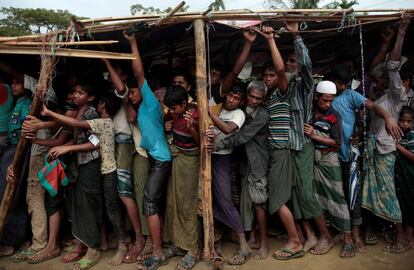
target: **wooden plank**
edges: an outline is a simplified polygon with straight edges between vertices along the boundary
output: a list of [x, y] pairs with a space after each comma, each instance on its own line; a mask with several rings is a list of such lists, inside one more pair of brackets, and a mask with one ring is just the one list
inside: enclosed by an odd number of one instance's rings
[[[20, 179], [23, 164], [26, 154], [26, 152], [31, 143], [31, 141], [26, 138], [23, 133], [19, 140], [13, 160], [11, 164], [14, 174], [14, 181], [10, 182], [7, 182], [5, 192], [2, 200], [0, 206], [0, 234], [3, 230], [9, 213], [11, 209], [11, 206], [16, 187]], [[54, 65], [52, 61], [51, 57], [44, 57], [42, 63], [39, 80], [30, 109], [29, 115], [38, 116], [42, 107], [42, 96], [36, 93], [44, 93], [47, 89], [51, 82], [48, 80], [52, 77], [51, 75], [54, 71]]]
[[[55, 42], [54, 45], [59, 46], [76, 46], [95, 45], [105, 45], [117, 43], [119, 42], [116, 40], [108, 40], [106, 41], [87, 41], [67, 42]], [[42, 42], [21, 41], [7, 41], [9, 42], [4, 42], [0, 44], [10, 45], [31, 46], [41, 46], [45, 45], [49, 46], [51, 44]]]
[[61, 56], [70, 57], [93, 58], [100, 58], [98, 59], [104, 58], [109, 59], [128, 60], [132, 60], [136, 58], [131, 54], [112, 52], [107, 52], [91, 50], [70, 49], [66, 48], [56, 48], [54, 52], [50, 50], [44, 50], [41, 48], [19, 47], [17, 46], [6, 46], [0, 45], [0, 54], [14, 54], [37, 55]]
[[212, 193], [211, 156], [205, 147], [207, 140], [206, 131], [209, 127], [210, 121], [208, 114], [207, 76], [206, 59], [206, 48], [204, 28], [204, 21], [200, 19], [193, 22], [194, 28], [196, 63], [196, 76], [197, 98], [200, 120], [199, 124], [200, 138], [200, 177], [202, 184], [202, 195], [204, 239], [204, 257], [207, 259], [211, 258], [212, 253], [214, 249], [214, 225], [212, 207]]

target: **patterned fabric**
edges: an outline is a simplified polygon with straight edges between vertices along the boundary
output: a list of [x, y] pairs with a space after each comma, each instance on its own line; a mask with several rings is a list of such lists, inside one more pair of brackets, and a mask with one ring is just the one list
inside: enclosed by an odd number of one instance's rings
[[301, 36], [294, 39], [294, 47], [301, 73], [299, 77], [292, 78], [289, 84], [289, 89], [286, 97], [290, 100], [291, 123], [291, 127], [289, 131], [289, 141], [290, 149], [298, 151], [302, 151], [305, 144], [311, 141], [304, 134], [303, 128], [305, 123], [310, 123], [312, 118], [313, 98], [313, 88], [312, 65], [308, 50], [304, 44]]
[[54, 160], [50, 162], [47, 162], [47, 155], [45, 158], [45, 166], [38, 172], [38, 176], [39, 180], [42, 185], [49, 193], [53, 198], [58, 192], [59, 186], [66, 186], [68, 183], [68, 177], [67, 179], [64, 169], [67, 167], [58, 159]]
[[[313, 124], [315, 132], [321, 135], [321, 136], [328, 137], [334, 140], [339, 146], [342, 142], [342, 128], [341, 119], [334, 109], [331, 107], [325, 112], [320, 114], [319, 117], [315, 118]], [[335, 151], [337, 150], [330, 147], [330, 146], [315, 142], [315, 148], [322, 151]]]
[[[187, 128], [187, 121], [183, 115], [177, 118], [168, 113], [164, 119], [167, 121], [171, 119], [172, 121], [172, 133], [173, 139], [172, 143], [177, 147], [183, 150], [197, 150], [199, 147], [194, 140], [191, 133], [190, 128]], [[194, 120], [192, 127], [198, 131], [199, 125], [199, 114], [196, 107], [192, 106], [187, 109], [192, 108], [196, 110], [192, 113]]]
[[269, 128], [268, 145], [270, 149], [277, 148], [287, 148], [289, 140], [290, 120], [290, 104], [286, 101], [286, 96], [282, 96], [279, 89], [276, 89], [271, 97], [266, 100], [266, 105], [267, 111], [270, 116], [269, 123]]
[[[99, 149], [94, 149], [94, 150], [82, 152], [77, 152], [77, 156], [78, 164], [79, 165], [85, 164], [99, 158], [100, 157], [99, 153]], [[83, 128], [75, 128], [75, 140], [77, 145], [84, 144], [89, 142], [89, 138], [92, 134], [90, 130]], [[98, 118], [99, 116], [96, 111], [94, 107], [87, 105], [86, 106], [83, 113], [80, 118], [80, 120], [90, 120]]]
[[13, 145], [17, 145], [19, 141], [21, 133], [21, 130], [23, 122], [28, 114], [29, 114], [31, 103], [32, 102], [29, 96], [25, 95], [25, 96], [20, 97], [17, 101], [15, 106], [11, 114], [11, 121], [9, 122], [8, 135], [8, 141]]
[[374, 136], [370, 136], [367, 141], [367, 147], [364, 165], [364, 173], [365, 177], [363, 189], [362, 207], [369, 210], [374, 214], [389, 221], [398, 223], [402, 222], [402, 216], [395, 190], [394, 181], [394, 168], [396, 157], [394, 152], [386, 154], [380, 154], [376, 148], [376, 139]]
[[132, 136], [120, 133], [115, 136], [115, 153], [117, 169], [116, 168], [117, 180], [117, 189], [120, 196], [131, 198], [135, 198], [133, 191], [134, 189], [131, 169], [132, 161], [133, 150], [134, 146], [133, 145]]
[[315, 158], [314, 173], [316, 197], [320, 204], [323, 210], [325, 218], [330, 225], [343, 232], [351, 232], [351, 224], [349, 212], [343, 189], [342, 174], [341, 168], [337, 152], [323, 152], [319, 150], [315, 150]]

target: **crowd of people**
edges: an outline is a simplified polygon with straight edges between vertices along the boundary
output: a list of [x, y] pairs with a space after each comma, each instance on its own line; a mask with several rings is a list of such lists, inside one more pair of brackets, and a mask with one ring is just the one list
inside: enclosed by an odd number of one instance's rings
[[[242, 265], [250, 259], [263, 260], [271, 254], [275, 259], [286, 260], [303, 257], [308, 252], [315, 255], [326, 254], [335, 244], [342, 243], [341, 257], [348, 258], [367, 251], [367, 245], [377, 244], [379, 230], [385, 227], [386, 251], [400, 254], [414, 247], [414, 181], [414, 92], [411, 88], [412, 74], [403, 66], [407, 59], [400, 54], [411, 17], [403, 13], [398, 26], [388, 28], [381, 33], [383, 43], [366, 74], [360, 74], [352, 58], [338, 58], [321, 81], [315, 82], [308, 50], [298, 31], [298, 22], [285, 23], [293, 39], [293, 50], [284, 61], [279, 51], [272, 27], [250, 28], [243, 32], [244, 45], [231, 71], [226, 74], [220, 64], [211, 64], [209, 107], [211, 126], [200, 135], [197, 97], [190, 71], [175, 68], [170, 79], [160, 78], [165, 74], [151, 70], [147, 81], [135, 34], [124, 34], [134, 57], [131, 68], [102, 58], [108, 77], [99, 79], [70, 70], [44, 92], [41, 116], [28, 115], [37, 83], [36, 79], [13, 68], [10, 63], [0, 62], [0, 192], [1, 199], [7, 185], [17, 180], [11, 165], [21, 135], [32, 141], [31, 149], [26, 153], [9, 216], [0, 240], [0, 255], [7, 256], [14, 262], [41, 263], [66, 253], [61, 259], [61, 263], [73, 263], [73, 270], [89, 269], [98, 262], [103, 251], [117, 249], [109, 265], [139, 262], [140, 269], [156, 269], [174, 256], [184, 256], [175, 269], [191, 269], [201, 260], [203, 243], [200, 168], [200, 141], [205, 141], [212, 158], [212, 185], [215, 247], [212, 258], [216, 269], [223, 267], [222, 241], [226, 237], [240, 244], [234, 255], [226, 260], [230, 265]], [[251, 48], [259, 37], [266, 41], [271, 57], [261, 68], [261, 80], [239, 80], [238, 76], [247, 62]], [[268, 235], [277, 228], [287, 234], [287, 241], [281, 249], [270, 252]], [[367, 95], [361, 95], [361, 77], [366, 84]]]

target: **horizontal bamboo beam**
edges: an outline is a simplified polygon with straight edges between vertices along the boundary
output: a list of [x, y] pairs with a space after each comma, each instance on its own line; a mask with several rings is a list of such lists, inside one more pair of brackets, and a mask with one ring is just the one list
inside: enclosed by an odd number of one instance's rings
[[70, 57], [93, 58], [97, 58], [125, 60], [132, 60], [136, 58], [131, 54], [111, 52], [107, 52], [90, 50], [71, 49], [65, 48], [56, 48], [54, 52], [48, 50], [44, 50], [41, 48], [34, 48], [11, 46], [6, 46], [0, 45], [0, 54], [12, 54], [35, 55], [49, 55]]
[[[106, 41], [87, 41], [67, 42], [55, 42], [54, 45], [59, 46], [72, 46], [97, 45], [105, 45], [112, 44], [120, 42], [116, 40], [108, 40]], [[24, 41], [10, 41], [1, 43], [2, 44], [8, 45], [27, 46], [37, 46], [50, 45], [49, 43]]]

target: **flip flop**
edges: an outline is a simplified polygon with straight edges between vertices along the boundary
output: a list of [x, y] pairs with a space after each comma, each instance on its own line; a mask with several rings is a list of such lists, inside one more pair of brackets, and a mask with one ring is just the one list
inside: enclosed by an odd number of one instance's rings
[[81, 270], [85, 270], [90, 268], [96, 264], [100, 261], [100, 256], [94, 259], [90, 259], [85, 256], [76, 263], [72, 266], [78, 265], [80, 265], [79, 266]]
[[[301, 257], [305, 255], [305, 251], [303, 249], [299, 251], [296, 252], [292, 250], [289, 248], [283, 248], [273, 253], [272, 257], [273, 256], [275, 259], [280, 260], [288, 260]], [[290, 254], [289, 256], [282, 256], [276, 253], [278, 252], [282, 252]]]
[[[341, 258], [351, 258], [355, 256], [356, 254], [356, 249], [354, 245], [349, 243], [345, 243], [343, 246], [342, 251], [340, 255]], [[351, 253], [351, 256], [345, 256], [345, 253]]]
[[[33, 260], [33, 257], [37, 256], [37, 254], [35, 255], [31, 258], [27, 260], [27, 263], [32, 264], [36, 264], [44, 262], [49, 260], [60, 256], [61, 252], [60, 251], [54, 254], [49, 254], [42, 256], [40, 260]], [[41, 256], [40, 254], [39, 256]]]
[[193, 268], [200, 260], [200, 258], [187, 253], [184, 257], [180, 263], [178, 263], [175, 269], [178, 270], [182, 269], [189, 270]]
[[28, 259], [36, 254], [36, 251], [31, 248], [26, 248], [28, 249], [22, 249], [21, 251], [14, 255], [10, 257], [10, 260], [15, 263], [23, 262], [28, 260]]
[[376, 234], [369, 234], [371, 235], [366, 234], [364, 238], [364, 241], [366, 245], [376, 245], [378, 243], [378, 239], [377, 238], [375, 235]]
[[[65, 255], [61, 260], [62, 263], [72, 263], [77, 261], [81, 259], [86, 253], [86, 251], [82, 249], [83, 250], [77, 251], [73, 250]], [[64, 258], [68, 255], [70, 254], [77, 255], [70, 259], [66, 259]]]
[[[234, 254], [233, 257], [227, 262], [231, 265], [242, 265], [244, 264], [252, 257], [253, 253], [254, 252], [245, 252], [241, 250], [240, 250]], [[235, 261], [236, 256], [237, 257], [242, 257], [243, 260], [239, 262]]]
[[169, 262], [168, 261], [163, 254], [161, 258], [161, 256], [153, 255], [144, 261], [142, 265], [140, 265], [138, 269], [144, 269], [144, 268], [148, 270], [156, 270], [161, 266], [165, 265]]

